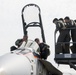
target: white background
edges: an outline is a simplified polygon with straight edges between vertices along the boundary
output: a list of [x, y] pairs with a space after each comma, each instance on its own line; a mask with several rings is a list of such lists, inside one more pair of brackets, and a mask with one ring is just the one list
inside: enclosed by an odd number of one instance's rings
[[65, 65], [60, 65], [58, 68], [58, 66], [54, 61], [54, 34], [55, 26], [52, 22], [52, 21], [55, 17], [60, 18], [64, 18], [65, 16], [69, 16], [70, 18], [74, 20], [75, 18], [76, 20], [76, 0], [0, 0], [0, 56], [10, 51], [10, 46], [14, 45], [15, 40], [19, 38], [22, 38], [23, 34], [22, 23], [21, 15], [21, 11], [24, 5], [25, 7], [25, 5], [30, 3], [34, 3], [36, 4], [40, 7], [41, 11], [42, 20], [44, 28], [45, 35], [46, 39], [46, 43], [50, 45], [51, 54], [48, 59], [53, 65], [59, 69], [64, 73], [69, 73], [64, 75], [75, 75], [76, 73], [74, 70], [69, 68], [69, 66]]

